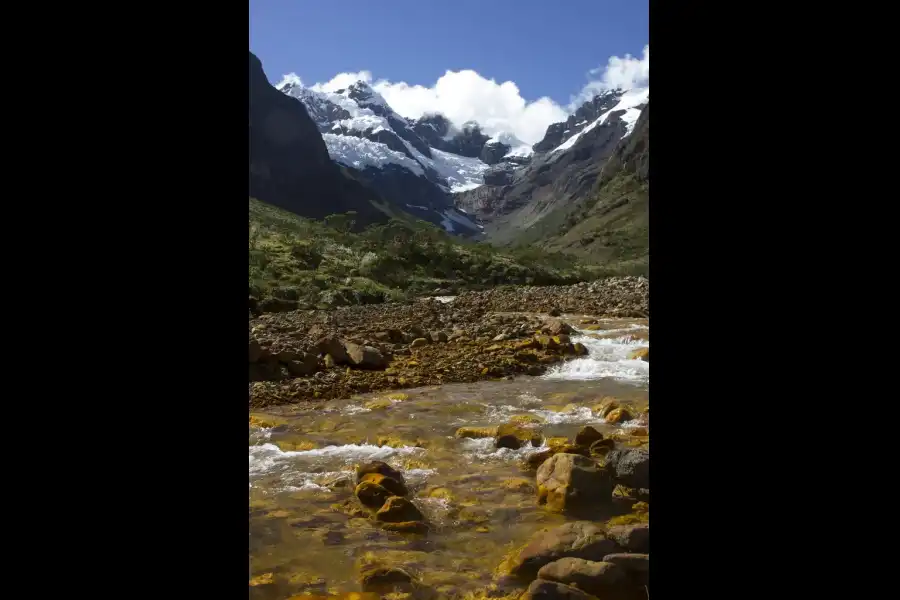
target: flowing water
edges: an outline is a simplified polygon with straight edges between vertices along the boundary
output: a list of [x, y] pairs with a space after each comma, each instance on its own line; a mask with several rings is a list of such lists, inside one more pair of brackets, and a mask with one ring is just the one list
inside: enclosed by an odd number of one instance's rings
[[[494, 570], [507, 553], [543, 527], [564, 522], [566, 517], [545, 511], [536, 502], [533, 474], [522, 469], [522, 458], [544, 448], [496, 449], [492, 439], [458, 439], [454, 434], [460, 426], [496, 426], [519, 414], [540, 417], [543, 436], [572, 436], [587, 423], [606, 434], [626, 432], [637, 423], [606, 424], [590, 410], [609, 395], [638, 407], [649, 406], [649, 363], [626, 358], [635, 349], [647, 346], [647, 319], [599, 319], [603, 331], [578, 330], [571, 340], [586, 345], [590, 355], [557, 365], [543, 376], [404, 390], [401, 395], [382, 393], [324, 403], [287, 406], [265, 413], [274, 426], [249, 429], [251, 599], [282, 600], [298, 594], [325, 595], [360, 591], [358, 562], [374, 556], [405, 568], [440, 597], [456, 597], [489, 585]], [[411, 498], [427, 518], [432, 529], [426, 536], [385, 532], [366, 518], [353, 518], [336, 506], [353, 499], [355, 464], [378, 459], [402, 470]], [[578, 328], [579, 316], [567, 320]]]

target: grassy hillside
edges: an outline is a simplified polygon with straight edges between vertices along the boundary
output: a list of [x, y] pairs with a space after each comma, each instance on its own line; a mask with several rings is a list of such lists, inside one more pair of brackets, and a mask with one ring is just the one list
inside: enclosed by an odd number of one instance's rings
[[454, 291], [506, 284], [558, 284], [593, 278], [592, 274], [567, 255], [531, 248], [502, 252], [489, 245], [463, 241], [423, 221], [392, 219], [384, 224], [371, 225], [356, 233], [353, 214], [333, 215], [322, 221], [306, 219], [251, 198], [249, 202], [249, 293], [258, 298], [270, 297], [298, 302], [301, 306], [320, 307], [398, 300], [440, 289]]
[[649, 256], [649, 184], [630, 173], [619, 173], [604, 185], [590, 198], [558, 210], [541, 221], [517, 238], [516, 245], [520, 247], [536, 245], [547, 251], [571, 253], [611, 274], [648, 274]]
[[605, 274], [649, 274], [649, 105], [644, 108], [632, 134], [618, 146], [604, 166], [596, 182], [592, 193], [560, 207], [517, 236], [513, 241], [514, 247], [539, 247], [546, 251], [571, 253], [583, 261], [595, 265]]

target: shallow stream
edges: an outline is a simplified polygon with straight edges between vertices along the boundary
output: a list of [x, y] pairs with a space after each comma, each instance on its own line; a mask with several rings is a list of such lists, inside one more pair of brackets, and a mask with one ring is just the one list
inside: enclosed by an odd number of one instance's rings
[[[635, 349], [649, 346], [649, 325], [646, 319], [597, 319], [601, 331], [579, 330], [570, 337], [588, 347], [589, 356], [559, 364], [542, 376], [404, 390], [400, 393], [379, 393], [323, 403], [279, 407], [259, 416], [271, 427], [250, 427], [249, 446], [251, 599], [283, 600], [302, 593], [321, 597], [360, 591], [358, 562], [371, 555], [403, 567], [440, 597], [453, 598], [486, 587], [505, 555], [543, 527], [564, 522], [566, 517], [548, 512], [536, 504], [533, 474], [523, 470], [521, 459], [544, 448], [496, 449], [492, 438], [460, 439], [454, 435], [461, 426], [496, 426], [519, 414], [539, 417], [543, 436], [572, 436], [587, 423], [606, 434], [627, 434], [637, 423], [606, 424], [590, 410], [608, 396], [642, 409], [649, 406], [649, 363], [626, 358]], [[385, 532], [367, 519], [351, 517], [333, 506], [353, 499], [355, 464], [380, 459], [403, 471], [413, 501], [426, 516], [432, 529], [426, 536]], [[577, 329], [585, 315], [563, 317]]]

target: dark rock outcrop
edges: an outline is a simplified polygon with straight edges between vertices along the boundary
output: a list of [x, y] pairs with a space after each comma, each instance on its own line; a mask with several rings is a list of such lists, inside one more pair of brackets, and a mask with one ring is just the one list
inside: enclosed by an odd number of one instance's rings
[[388, 219], [373, 203], [381, 200], [375, 192], [350, 176], [331, 160], [319, 130], [300, 101], [277, 90], [269, 82], [257, 57], [250, 52], [249, 73], [250, 196], [306, 217], [321, 218], [331, 214], [356, 210], [358, 226]]
[[508, 241], [557, 209], [590, 195], [593, 191], [602, 168], [627, 131], [626, 124], [621, 118], [622, 112], [617, 111], [609, 116], [603, 124], [582, 135], [572, 147], [566, 151], [535, 157], [530, 164], [514, 174], [514, 180], [501, 186], [487, 185], [455, 195], [454, 200], [457, 206], [489, 223], [486, 231], [492, 240], [501, 243]]
[[472, 158], [479, 157], [485, 144], [490, 138], [482, 132], [479, 125], [473, 122], [464, 124], [461, 130], [454, 134], [451, 122], [443, 114], [429, 114], [411, 122], [411, 129], [432, 147], [440, 150]]
[[585, 103], [580, 107], [564, 122], [551, 124], [547, 129], [544, 138], [533, 146], [534, 152], [547, 152], [555, 148], [577, 134], [607, 111], [614, 107], [619, 101], [622, 95], [622, 91], [614, 90], [597, 95], [591, 100]]
[[499, 163], [504, 160], [504, 156], [510, 151], [511, 147], [501, 142], [494, 142], [490, 143], [486, 143], [482, 148], [479, 157], [485, 163], [492, 165]]

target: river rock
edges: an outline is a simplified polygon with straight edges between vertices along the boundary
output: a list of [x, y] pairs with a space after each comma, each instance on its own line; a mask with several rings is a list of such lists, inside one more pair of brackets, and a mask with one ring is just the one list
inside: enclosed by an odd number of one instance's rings
[[255, 363], [261, 359], [263, 355], [263, 350], [261, 346], [258, 341], [254, 339], [249, 339], [249, 349], [248, 353], [249, 363]]
[[386, 476], [380, 473], [368, 473], [362, 476], [362, 482], [370, 482], [380, 486], [391, 492], [391, 495], [402, 496], [408, 496], [408, 490], [405, 484], [391, 477]]
[[395, 567], [390, 567], [376, 564], [364, 566], [361, 570], [359, 579], [363, 592], [376, 593], [382, 594], [392, 592], [397, 586], [401, 586], [412, 583], [412, 579], [411, 575], [401, 568]]
[[343, 344], [335, 336], [327, 336], [319, 339], [315, 344], [322, 355], [326, 354], [331, 355], [336, 364], [346, 364], [350, 361], [347, 352]]
[[553, 321], [547, 324], [546, 323], [544, 330], [551, 335], [555, 336], [560, 335], [567, 335], [573, 333], [574, 329], [569, 325], [562, 321]]
[[594, 442], [604, 439], [601, 433], [591, 426], [585, 426], [575, 435], [575, 444], [579, 446], [585, 446], [589, 448]]
[[615, 564], [623, 570], [630, 580], [633, 586], [639, 587], [649, 585], [649, 566], [650, 568], [649, 554], [639, 553], [616, 553], [608, 555], [603, 558], [603, 562]]
[[405, 481], [401, 472], [395, 469], [383, 461], [372, 461], [357, 467], [356, 472], [357, 480], [357, 484], [362, 482], [365, 475], [374, 473], [388, 477], [396, 481], [405, 486]]
[[424, 521], [424, 516], [418, 508], [413, 503], [406, 499], [398, 496], [392, 496], [386, 500], [384, 504], [378, 511], [375, 516], [376, 520], [396, 523], [414, 521]]
[[423, 337], [415, 338], [410, 345], [410, 348], [414, 349], [422, 347], [428, 345], [429, 343], [427, 339]]
[[608, 528], [606, 535], [608, 538], [614, 540], [619, 546], [632, 553], [648, 554], [650, 549], [649, 546], [649, 523], [639, 523], [641, 524], [619, 525]]
[[558, 453], [546, 460], [538, 469], [536, 477], [538, 488], [538, 502], [553, 511], [561, 511], [582, 509], [610, 503], [615, 483], [607, 470], [598, 466], [596, 462], [591, 459], [578, 454]]
[[468, 438], [475, 439], [491, 437], [497, 437], [497, 427], [469, 427], [465, 426], [459, 428], [456, 432], [456, 437], [461, 438]]
[[614, 439], [603, 439], [595, 441], [591, 445], [589, 451], [590, 456], [601, 457], [605, 457], [608, 452], [614, 448], [615, 444]]
[[419, 521], [407, 521], [405, 522], [384, 522], [380, 525], [383, 530], [398, 533], [410, 533], [423, 534], [428, 533], [429, 527], [426, 523]]
[[530, 584], [525, 593], [521, 596], [519, 600], [600, 600], [596, 597], [576, 588], [553, 581], [538, 579]]
[[348, 342], [346, 346], [347, 353], [351, 364], [360, 368], [367, 369], [384, 369], [387, 365], [387, 361], [381, 352], [376, 348]]
[[633, 417], [627, 408], [621, 407], [622, 408], [617, 408], [611, 411], [606, 415], [605, 419], [607, 423], [615, 424], [631, 420]]
[[526, 428], [514, 423], [506, 423], [497, 427], [497, 432], [495, 442], [495, 447], [517, 449], [530, 443], [534, 447], [540, 446], [541, 442], [541, 435], [533, 429]]
[[439, 331], [434, 331], [430, 332], [430, 336], [432, 341], [438, 343], [436, 342], [444, 343], [448, 341], [448, 337], [446, 332], [437, 330]]
[[623, 569], [614, 564], [606, 562], [591, 561], [572, 557], [566, 557], [546, 565], [539, 570], [538, 578], [571, 586], [604, 599], [621, 598], [628, 582], [628, 577]]
[[602, 527], [588, 521], [577, 521], [563, 524], [552, 529], [539, 532], [533, 535], [530, 541], [525, 544], [511, 560], [509, 564], [510, 575], [528, 580], [534, 579], [541, 567], [562, 558], [571, 557], [600, 561], [603, 556], [621, 551], [615, 542], [607, 538]]
[[649, 451], [642, 449], [619, 449], [608, 452], [605, 459], [605, 464], [612, 474], [616, 481], [628, 487], [649, 489], [650, 461]]
[[355, 490], [355, 494], [361, 503], [365, 506], [375, 509], [379, 509], [384, 505], [388, 498], [394, 496], [391, 492], [382, 486], [370, 481], [364, 481], [357, 485]]
[[309, 353], [302, 355], [299, 360], [292, 360], [287, 363], [288, 371], [295, 376], [306, 376], [315, 373], [318, 369], [318, 359], [316, 355]]
[[640, 348], [633, 351], [628, 355], [628, 359], [639, 359], [649, 363], [649, 348]]
[[581, 342], [577, 342], [573, 344], [573, 353], [577, 356], [585, 356], [589, 354], [588, 349]]

